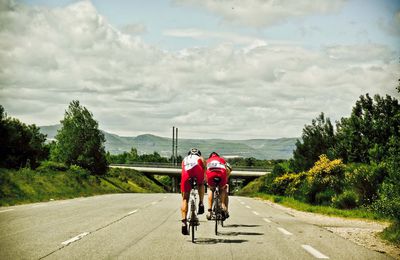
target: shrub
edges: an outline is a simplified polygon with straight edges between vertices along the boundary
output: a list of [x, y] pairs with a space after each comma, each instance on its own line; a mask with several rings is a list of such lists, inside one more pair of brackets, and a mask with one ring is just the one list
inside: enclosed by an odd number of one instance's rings
[[273, 168], [272, 173], [271, 173], [274, 177], [278, 177], [283, 175], [283, 174], [287, 172], [285, 168], [286, 167], [282, 167], [284, 166], [280, 164], [276, 164]]
[[315, 203], [319, 205], [327, 206], [331, 205], [332, 199], [335, 195], [335, 193], [332, 189], [328, 189], [323, 191], [322, 191], [315, 194]]
[[274, 179], [272, 183], [272, 192], [277, 195], [285, 195], [287, 189], [292, 182], [296, 180], [296, 175], [298, 174], [293, 174], [287, 173], [283, 175]]
[[[335, 194], [340, 194], [343, 188], [344, 170], [344, 165], [340, 159], [333, 160], [329, 160], [326, 155], [321, 155], [319, 161], [316, 162], [313, 168], [312, 168], [307, 172], [307, 176], [303, 190], [305, 194], [308, 201], [312, 203], [316, 203], [316, 194], [325, 192], [328, 190], [327, 194], [331, 192]], [[323, 195], [319, 195], [320, 197]]]
[[37, 169], [37, 170], [42, 172], [51, 171], [65, 171], [69, 168], [63, 163], [62, 163], [51, 161], [43, 161]]
[[379, 192], [379, 199], [373, 203], [372, 208], [383, 215], [385, 215], [395, 219], [400, 223], [400, 191], [398, 183], [392, 183], [388, 181], [384, 181]]
[[71, 165], [68, 171], [69, 172], [75, 175], [79, 178], [88, 179], [88, 178], [90, 174], [89, 170], [83, 168], [77, 165]]
[[357, 194], [354, 191], [348, 190], [346, 191], [345, 191], [341, 194], [332, 198], [332, 203], [334, 207], [342, 209], [350, 209], [354, 208], [358, 206], [358, 198]]
[[388, 174], [386, 165], [384, 162], [379, 164], [365, 165], [361, 165], [357, 167], [350, 172], [346, 173], [346, 180], [351, 187], [354, 187], [355, 191], [356, 191], [362, 205], [368, 205], [377, 199], [377, 193], [380, 186], [385, 178]]

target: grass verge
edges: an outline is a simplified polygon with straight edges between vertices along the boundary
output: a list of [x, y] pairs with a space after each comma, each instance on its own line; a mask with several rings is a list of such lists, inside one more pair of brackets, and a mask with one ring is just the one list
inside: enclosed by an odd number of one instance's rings
[[282, 205], [288, 207], [301, 211], [308, 212], [317, 213], [330, 216], [334, 216], [348, 218], [362, 219], [379, 220], [383, 220], [381, 221], [387, 220], [385, 217], [378, 214], [370, 211], [366, 209], [353, 209], [349, 210], [339, 209], [327, 206], [312, 205], [307, 203], [302, 202], [290, 197], [281, 196], [273, 195], [262, 193], [255, 193], [251, 194], [246, 195], [252, 197], [257, 197], [277, 203]]
[[25, 169], [16, 170], [4, 169], [0, 169], [0, 206], [8, 206], [20, 204], [72, 198], [78, 197], [112, 193], [119, 193], [158, 192], [164, 192], [164, 190], [144, 175], [132, 169], [110, 169], [107, 175], [100, 177], [91, 175], [81, 168], [71, 166], [71, 168], [63, 167], [56, 169], [49, 167], [38, 168], [37, 170]]
[[388, 227], [380, 234], [381, 238], [382, 238], [391, 242], [392, 243], [398, 245], [396, 246], [400, 246], [400, 223], [396, 221], [392, 225]]

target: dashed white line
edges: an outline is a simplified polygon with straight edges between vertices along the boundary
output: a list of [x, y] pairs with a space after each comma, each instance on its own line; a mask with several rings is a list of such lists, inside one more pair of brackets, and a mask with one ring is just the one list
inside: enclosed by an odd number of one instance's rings
[[302, 245], [302, 246], [305, 250], [316, 258], [321, 259], [329, 259], [329, 257], [323, 254], [309, 245]]
[[246, 208], [251, 209], [251, 207], [247, 205]]
[[263, 218], [264, 221], [268, 223], [272, 223], [271, 222], [269, 219], [265, 218]]
[[15, 209], [9, 209], [5, 210], [1, 210], [0, 213], [4, 212], [13, 211]]
[[130, 212], [126, 215], [131, 215], [137, 212], [139, 210], [134, 210]]
[[245, 205], [245, 203], [243, 202], [239, 202], [243, 205]]
[[279, 227], [277, 229], [281, 232], [286, 235], [294, 235], [292, 233], [283, 228]]
[[152, 202], [151, 205], [154, 205], [158, 202], [156, 201], [154, 202]]
[[253, 214], [257, 215], [261, 215], [257, 212], [255, 211], [251, 211], [253, 212]]
[[66, 246], [69, 245], [69, 244], [81, 239], [85, 236], [89, 234], [89, 232], [86, 232], [82, 233], [72, 238], [61, 243], [61, 244]]
[[162, 197], [165, 199], [168, 197], [166, 196]]

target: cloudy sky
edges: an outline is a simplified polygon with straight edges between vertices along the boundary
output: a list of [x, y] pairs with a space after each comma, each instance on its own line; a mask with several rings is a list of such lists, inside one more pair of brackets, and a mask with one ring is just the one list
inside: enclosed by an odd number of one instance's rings
[[147, 133], [170, 137], [172, 125], [179, 127], [180, 136], [186, 138], [213, 138], [234, 139], [299, 137], [304, 126], [323, 112], [333, 121], [349, 116], [352, 107], [359, 96], [365, 93], [398, 96], [395, 90], [400, 74], [400, 0], [303, 0], [299, 1], [279, 0], [157, 0], [152, 1], [108, 0], [77, 1], [73, 0], [0, 0], [0, 101], [9, 115], [30, 124], [50, 125], [59, 123], [70, 101], [78, 100], [93, 113], [101, 129], [121, 135], [132, 136]]

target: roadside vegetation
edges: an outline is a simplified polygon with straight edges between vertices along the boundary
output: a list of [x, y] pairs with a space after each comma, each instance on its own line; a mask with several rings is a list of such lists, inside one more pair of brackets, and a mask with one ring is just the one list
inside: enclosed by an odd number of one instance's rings
[[397, 99], [387, 95], [383, 97], [376, 95], [372, 98], [367, 94], [360, 97], [353, 108], [351, 115], [336, 122], [336, 129], [327, 117], [322, 113], [303, 129], [302, 140], [298, 140], [291, 160], [279, 163], [275, 165], [271, 174], [260, 178], [250, 183], [239, 191], [240, 195], [256, 196], [271, 200], [296, 209], [338, 216], [359, 218], [386, 219], [391, 221], [392, 225], [383, 231], [382, 237], [400, 245], [400, 106]]
[[55, 137], [57, 141], [48, 144], [44, 143], [47, 137], [39, 132], [39, 128], [34, 125], [27, 125], [14, 118], [8, 117], [3, 107], [0, 104], [0, 206], [6, 206], [18, 204], [86, 196], [109, 193], [138, 192], [165, 192], [162, 188], [153, 180], [134, 170], [128, 169], [108, 169], [108, 162], [104, 147], [105, 139], [91, 113], [77, 101], [72, 101], [65, 113], [64, 118], [61, 122], [62, 126]]

